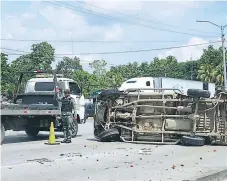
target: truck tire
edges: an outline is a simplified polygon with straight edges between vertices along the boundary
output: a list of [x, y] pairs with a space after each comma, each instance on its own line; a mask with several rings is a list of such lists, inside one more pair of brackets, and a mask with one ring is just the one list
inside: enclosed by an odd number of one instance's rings
[[100, 125], [95, 126], [94, 124], [93, 128], [94, 126], [94, 131], [93, 132], [95, 139], [99, 140], [97, 139], [99, 139], [99, 135], [104, 131], [104, 128]]
[[99, 138], [100, 141], [103, 142], [119, 141], [120, 139], [120, 134], [118, 129], [116, 128], [112, 128], [107, 130], [106, 130], [100, 133]]
[[188, 96], [193, 97], [210, 98], [210, 92], [208, 90], [194, 89], [188, 89], [187, 94]]
[[36, 137], [39, 133], [39, 128], [35, 127], [27, 127], [25, 130], [26, 134], [30, 137]]
[[73, 126], [72, 134], [72, 138], [75, 138], [77, 136], [78, 132], [78, 123], [76, 119], [75, 121], [74, 121], [72, 126]]
[[5, 129], [3, 124], [1, 122], [1, 145], [3, 143], [5, 136]]
[[205, 139], [203, 138], [197, 137], [183, 136], [181, 139], [181, 144], [185, 146], [204, 146], [205, 144]]
[[98, 99], [101, 100], [118, 99], [116, 98], [120, 97], [121, 93], [118, 89], [108, 89], [104, 90], [99, 94]]

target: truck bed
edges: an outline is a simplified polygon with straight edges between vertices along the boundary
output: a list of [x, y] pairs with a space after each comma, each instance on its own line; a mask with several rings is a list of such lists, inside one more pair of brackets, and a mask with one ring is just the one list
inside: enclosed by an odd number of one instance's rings
[[28, 105], [22, 104], [1, 104], [1, 115], [4, 116], [8, 116], [6, 115], [13, 116], [26, 116], [31, 115], [29, 116], [42, 115], [60, 115], [61, 113], [60, 109], [58, 107], [51, 104], [32, 104]]
[[30, 92], [32, 93], [28, 93], [17, 95], [17, 100], [21, 100], [21, 104], [25, 105], [38, 104], [48, 104], [52, 105], [57, 106], [58, 104], [57, 100], [54, 98], [55, 96], [54, 92]]

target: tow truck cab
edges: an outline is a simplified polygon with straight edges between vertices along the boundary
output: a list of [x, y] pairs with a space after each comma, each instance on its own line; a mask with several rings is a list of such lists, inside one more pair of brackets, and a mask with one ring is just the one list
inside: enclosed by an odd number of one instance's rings
[[[76, 102], [77, 108], [77, 119], [78, 123], [84, 123], [86, 122], [85, 109], [85, 99], [81, 89], [77, 82], [72, 79], [62, 77], [64, 76], [60, 74], [58, 74], [56, 75], [57, 79], [57, 85], [59, 89], [63, 92], [67, 89], [70, 89], [70, 92], [72, 99], [73, 97]], [[53, 76], [51, 75], [37, 75], [36, 78], [33, 78], [27, 81], [25, 88], [25, 94], [34, 93], [49, 93], [54, 92], [54, 87]], [[48, 104], [48, 100], [39, 100], [38, 104]]]

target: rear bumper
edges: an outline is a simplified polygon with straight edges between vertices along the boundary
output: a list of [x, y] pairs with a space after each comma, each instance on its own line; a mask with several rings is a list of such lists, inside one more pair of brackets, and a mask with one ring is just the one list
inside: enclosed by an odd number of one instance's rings
[[61, 115], [61, 111], [59, 110], [26, 110], [28, 109], [20, 110], [12, 110], [8, 109], [7, 111], [7, 109], [3, 110], [5, 109], [1, 110], [1, 116], [40, 116], [44, 115], [42, 116], [48, 115], [53, 116], [57, 116]]

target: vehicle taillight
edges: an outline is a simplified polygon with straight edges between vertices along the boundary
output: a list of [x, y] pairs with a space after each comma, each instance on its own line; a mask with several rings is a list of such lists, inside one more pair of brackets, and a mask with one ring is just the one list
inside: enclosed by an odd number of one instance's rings
[[25, 114], [29, 112], [28, 111], [25, 107], [24, 112]]
[[55, 93], [58, 93], [59, 92], [59, 88], [57, 86], [55, 89]]

